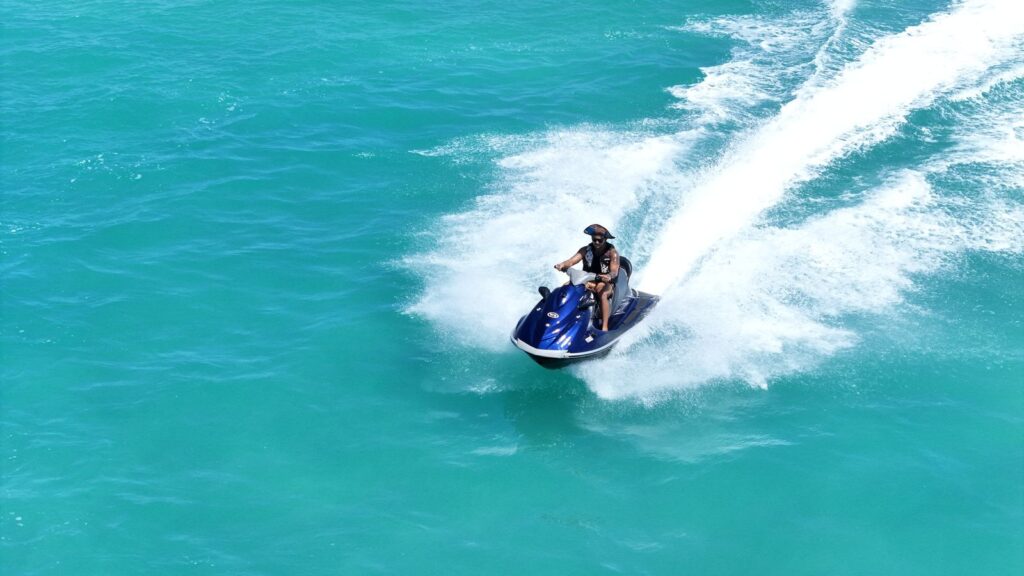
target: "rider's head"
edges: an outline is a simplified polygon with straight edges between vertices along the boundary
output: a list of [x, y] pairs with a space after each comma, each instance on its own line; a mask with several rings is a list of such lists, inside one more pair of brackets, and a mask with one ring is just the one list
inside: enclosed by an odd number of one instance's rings
[[592, 224], [585, 229], [584, 233], [591, 236], [592, 242], [596, 245], [601, 245], [607, 240], [616, 238], [603, 226], [599, 224]]

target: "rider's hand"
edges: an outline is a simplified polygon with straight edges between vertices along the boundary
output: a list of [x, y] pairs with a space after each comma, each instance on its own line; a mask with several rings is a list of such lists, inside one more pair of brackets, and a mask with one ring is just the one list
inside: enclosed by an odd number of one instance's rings
[[561, 266], [561, 264], [556, 264], [555, 263], [554, 268], [559, 271], [564, 271], [564, 270]]

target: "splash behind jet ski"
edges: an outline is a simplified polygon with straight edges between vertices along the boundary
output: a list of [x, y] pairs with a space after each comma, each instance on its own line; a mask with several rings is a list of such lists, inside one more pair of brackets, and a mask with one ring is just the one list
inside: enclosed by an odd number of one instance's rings
[[609, 331], [599, 330], [600, 317], [592, 294], [586, 290], [585, 284], [595, 279], [595, 274], [572, 268], [565, 270], [570, 277], [570, 282], [551, 291], [543, 286], [539, 288], [541, 299], [530, 312], [521, 318], [511, 335], [512, 343], [544, 367], [555, 368], [569, 363], [606, 354], [623, 334], [642, 320], [658, 302], [660, 297], [635, 290], [628, 285], [633, 265], [622, 256], [610, 303]]

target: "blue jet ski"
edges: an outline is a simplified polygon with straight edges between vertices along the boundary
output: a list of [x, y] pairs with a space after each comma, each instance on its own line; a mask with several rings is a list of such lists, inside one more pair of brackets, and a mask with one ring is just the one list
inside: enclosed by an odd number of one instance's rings
[[632, 264], [622, 257], [610, 304], [612, 312], [609, 319], [609, 331], [599, 330], [600, 321], [599, 306], [585, 287], [585, 283], [595, 279], [595, 274], [572, 268], [565, 270], [570, 277], [570, 282], [552, 291], [543, 286], [539, 288], [541, 299], [529, 313], [521, 318], [511, 335], [512, 342], [542, 366], [556, 368], [573, 362], [606, 354], [623, 334], [641, 321], [655, 306], [660, 297], [629, 288]]

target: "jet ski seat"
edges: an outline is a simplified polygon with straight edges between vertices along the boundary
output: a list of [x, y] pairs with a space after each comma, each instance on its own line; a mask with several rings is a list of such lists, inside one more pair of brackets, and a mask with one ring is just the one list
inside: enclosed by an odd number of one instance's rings
[[619, 270], [618, 275], [614, 284], [614, 288], [611, 305], [612, 315], [618, 312], [628, 301], [632, 294], [629, 285], [629, 279], [631, 275], [632, 267], [631, 263], [626, 257], [620, 257]]

